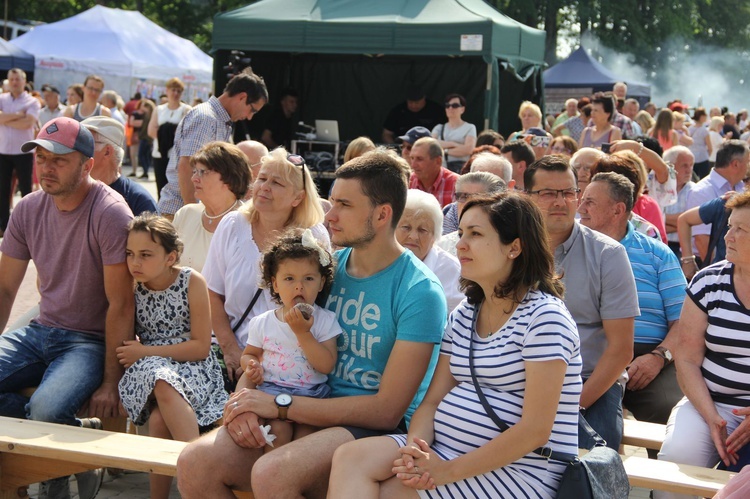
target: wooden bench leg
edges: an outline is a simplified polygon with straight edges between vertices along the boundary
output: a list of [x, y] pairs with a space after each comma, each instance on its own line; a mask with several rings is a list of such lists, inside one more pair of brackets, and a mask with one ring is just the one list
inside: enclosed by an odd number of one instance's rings
[[96, 467], [47, 458], [5, 453], [0, 453], [0, 497], [18, 497], [18, 489], [31, 484], [54, 478], [62, 477], [97, 468]]

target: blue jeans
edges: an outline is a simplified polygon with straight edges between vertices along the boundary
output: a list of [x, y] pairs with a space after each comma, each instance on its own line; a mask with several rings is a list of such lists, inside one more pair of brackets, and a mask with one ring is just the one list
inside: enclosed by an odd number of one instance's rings
[[[5, 416], [72, 425], [76, 426], [80, 424], [74, 417], [80, 408], [100, 385], [103, 377], [105, 350], [104, 338], [97, 335], [44, 326], [32, 321], [28, 326], [3, 334], [0, 338], [0, 415]], [[15, 392], [23, 388], [39, 386], [30, 399]]]
[[[622, 406], [623, 388], [619, 383], [615, 383], [612, 387], [602, 394], [600, 398], [583, 413], [585, 418], [590, 425], [607, 443], [607, 447], [619, 452], [623, 430], [623, 415]], [[579, 431], [579, 448], [590, 449], [594, 443], [587, 434]]]

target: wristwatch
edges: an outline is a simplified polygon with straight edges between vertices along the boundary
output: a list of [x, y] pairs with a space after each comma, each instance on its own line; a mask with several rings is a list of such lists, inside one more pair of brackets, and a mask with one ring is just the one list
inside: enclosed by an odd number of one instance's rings
[[673, 362], [673, 358], [672, 354], [669, 350], [662, 346], [657, 346], [651, 353], [660, 357], [663, 359], [665, 368], [669, 363]]
[[287, 420], [288, 409], [291, 405], [293, 400], [291, 395], [287, 393], [281, 393], [276, 396], [274, 400], [277, 406], [278, 410], [278, 419], [283, 420]]

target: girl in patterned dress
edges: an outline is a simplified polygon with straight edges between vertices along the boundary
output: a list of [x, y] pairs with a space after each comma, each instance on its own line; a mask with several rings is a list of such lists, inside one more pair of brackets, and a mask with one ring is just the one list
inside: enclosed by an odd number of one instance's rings
[[[250, 322], [247, 344], [240, 361], [244, 372], [237, 386], [238, 392], [242, 387], [256, 388], [272, 395], [286, 394], [320, 398], [326, 398], [331, 391], [326, 382], [328, 373], [334, 368], [337, 357], [336, 343], [338, 335], [342, 332], [335, 314], [314, 304], [320, 295], [327, 296], [333, 279], [334, 265], [330, 254], [315, 239], [310, 229], [296, 229], [286, 233], [264, 254], [261, 265], [263, 285], [271, 289], [271, 295], [281, 306], [253, 318]], [[276, 437], [272, 446], [266, 445], [265, 452], [315, 431], [312, 426], [275, 419], [269, 422], [272, 434]]]
[[[211, 333], [209, 299], [205, 280], [198, 272], [177, 266], [183, 245], [170, 221], [150, 213], [134, 218], [130, 225], [126, 251], [128, 267], [136, 282], [135, 293], [136, 312], [135, 331], [138, 339], [125, 341], [116, 349], [119, 362], [126, 370], [119, 384], [121, 402], [130, 419], [137, 425], [143, 425], [148, 419], [151, 436], [189, 442], [199, 436], [199, 427], [210, 425], [221, 418], [224, 405], [227, 399], [218, 363], [210, 351], [210, 337]], [[151, 474], [151, 498], [168, 497], [171, 484], [171, 477]]]

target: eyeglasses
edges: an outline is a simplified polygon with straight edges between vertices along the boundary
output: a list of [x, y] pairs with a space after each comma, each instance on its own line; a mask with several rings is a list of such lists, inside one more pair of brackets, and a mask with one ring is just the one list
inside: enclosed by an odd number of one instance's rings
[[305, 160], [302, 156], [294, 154], [287, 155], [287, 160], [295, 166], [300, 166], [302, 170], [303, 191], [306, 191], [306, 177], [305, 172], [306, 164]]
[[457, 191], [453, 193], [453, 199], [454, 201], [462, 203], [467, 201], [471, 198], [477, 195], [476, 193], [472, 193], [460, 192]]
[[464, 107], [459, 103], [445, 103], [445, 105], [444, 105], [446, 109], [451, 108], [456, 109], [462, 107]]
[[85, 87], [85, 88], [90, 91], [95, 93], [99, 93], [103, 92], [103, 88], [99, 88], [88, 86]]
[[403, 142], [401, 148], [403, 149], [401, 150], [410, 151], [412, 148], [412, 144], [411, 144], [407, 142]]
[[563, 146], [554, 146], [551, 148], [551, 152], [556, 153], [567, 153], [571, 152], [565, 147]]
[[576, 188], [570, 188], [568, 189], [541, 189], [534, 191], [527, 191], [527, 194], [538, 195], [541, 200], [547, 202], [553, 202], [557, 199], [558, 195], [561, 195], [565, 201], [576, 201], [581, 189]]
[[252, 104], [248, 102], [248, 106], [250, 107], [251, 112], [253, 115], [257, 114], [260, 110], [255, 108]]
[[208, 169], [207, 169], [193, 168], [192, 171], [192, 176], [196, 176], [200, 178], [206, 177], [205, 176], [209, 173], [213, 171]]

